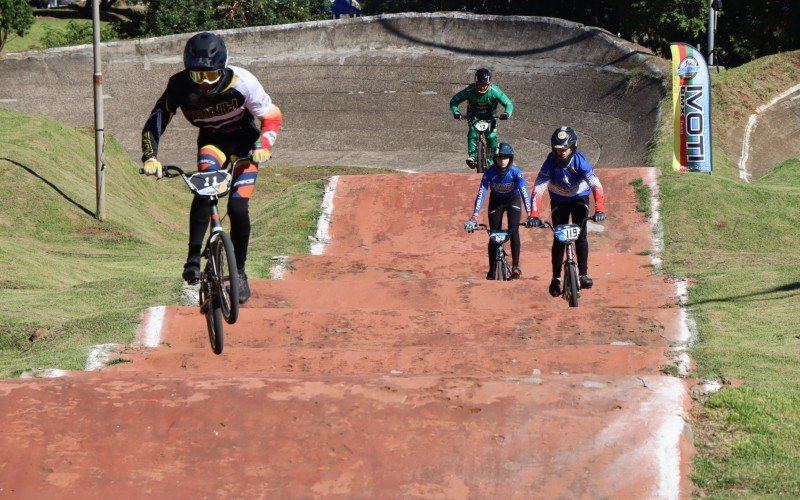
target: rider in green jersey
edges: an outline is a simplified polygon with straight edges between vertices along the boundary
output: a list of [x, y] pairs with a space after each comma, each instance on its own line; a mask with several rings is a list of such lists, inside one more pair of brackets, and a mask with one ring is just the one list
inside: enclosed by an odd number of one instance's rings
[[[475, 82], [462, 90], [452, 97], [450, 101], [450, 107], [455, 119], [461, 120], [462, 116], [458, 107], [461, 102], [468, 100], [466, 118], [472, 118], [494, 120], [498, 103], [504, 106], [505, 112], [497, 116], [502, 119], [510, 118], [514, 109], [513, 103], [497, 85], [491, 82], [491, 72], [486, 68], [481, 68], [475, 72]], [[470, 125], [467, 137], [468, 156], [466, 163], [471, 168], [476, 168], [476, 144], [479, 133]], [[490, 153], [487, 157], [487, 162], [491, 166], [498, 142], [496, 130], [494, 126], [486, 135], [487, 143]]]

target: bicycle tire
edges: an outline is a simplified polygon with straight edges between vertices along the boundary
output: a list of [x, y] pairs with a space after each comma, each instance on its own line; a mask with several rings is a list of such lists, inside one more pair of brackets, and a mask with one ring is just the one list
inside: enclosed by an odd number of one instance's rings
[[506, 281], [505, 274], [505, 269], [501, 260], [496, 260], [494, 267], [494, 280]]
[[481, 135], [479, 139], [476, 152], [477, 156], [477, 162], [476, 169], [478, 173], [483, 173], [487, 168], [486, 145]]
[[239, 312], [239, 276], [232, 243], [226, 232], [219, 232], [211, 244], [214, 270], [217, 277], [215, 281], [217, 288], [216, 293], [223, 318], [227, 323], [232, 324], [237, 321]]
[[222, 312], [220, 307], [214, 307], [213, 305], [206, 312], [206, 317], [208, 333], [212, 351], [217, 355], [221, 354], [223, 350], [224, 339], [223, 326], [224, 325]]
[[578, 307], [579, 303], [578, 286], [578, 275], [575, 263], [573, 262], [568, 262], [565, 271], [565, 289], [567, 293], [567, 299], [570, 307]]

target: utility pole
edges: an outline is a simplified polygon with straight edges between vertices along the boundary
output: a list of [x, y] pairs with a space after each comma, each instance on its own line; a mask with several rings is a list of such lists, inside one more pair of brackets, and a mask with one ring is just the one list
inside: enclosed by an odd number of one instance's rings
[[718, 11], [722, 9], [722, 0], [710, 0], [708, 24], [708, 54], [707, 61], [709, 66], [714, 65], [714, 56], [715, 40], [714, 40], [717, 23], [717, 19]]
[[105, 168], [104, 161], [104, 125], [103, 102], [103, 79], [101, 70], [99, 4], [101, 0], [93, 0], [93, 38], [94, 72], [93, 78], [95, 115], [95, 153], [96, 175], [96, 218], [102, 222], [105, 218], [105, 196], [104, 173]]

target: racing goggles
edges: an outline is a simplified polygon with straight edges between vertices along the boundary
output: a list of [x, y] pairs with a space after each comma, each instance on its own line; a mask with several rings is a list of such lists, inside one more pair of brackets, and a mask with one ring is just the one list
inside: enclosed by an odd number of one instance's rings
[[490, 83], [486, 82], [478, 82], [476, 84], [475, 83], [477, 91], [482, 93], [487, 91], [490, 85]]
[[202, 70], [200, 71], [190, 70], [189, 75], [192, 81], [198, 84], [206, 83], [207, 84], [213, 84], [219, 81], [222, 75], [222, 70]]

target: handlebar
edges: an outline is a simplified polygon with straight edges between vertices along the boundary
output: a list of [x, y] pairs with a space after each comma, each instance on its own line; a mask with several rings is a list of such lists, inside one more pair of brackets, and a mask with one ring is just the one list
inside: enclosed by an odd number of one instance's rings
[[[178, 165], [162, 165], [163, 178], [172, 178], [180, 176], [188, 177], [200, 171], [186, 172]], [[226, 161], [221, 170], [226, 171], [231, 171], [244, 162], [251, 162], [251, 158], [248, 156], [238, 158], [232, 162], [230, 161]], [[139, 173], [144, 175], [144, 169], [140, 168]]]
[[[482, 223], [479, 223], [476, 225], [476, 229], [480, 228], [486, 230], [487, 234], [491, 232], [491, 230], [487, 225]], [[525, 227], [525, 223], [519, 223], [518, 226]], [[470, 233], [474, 232], [474, 230], [468, 232], [470, 232]]]

